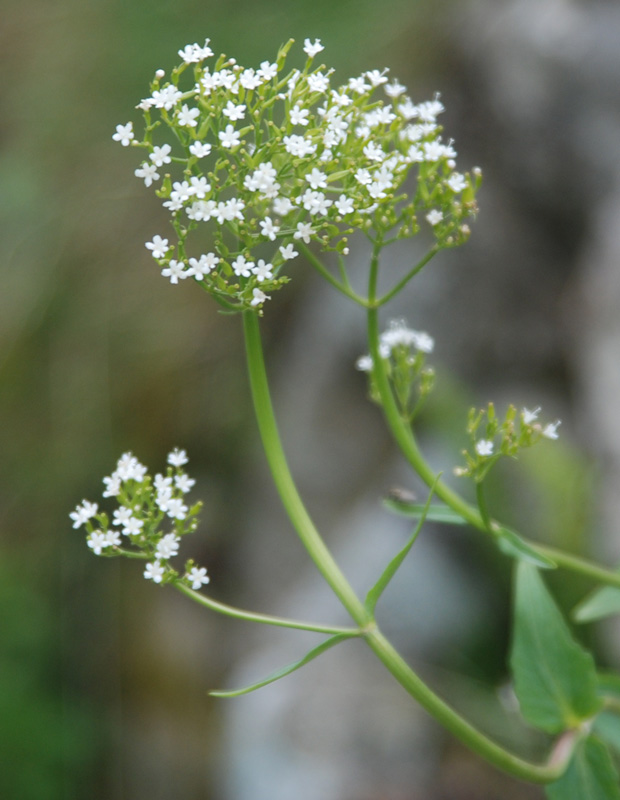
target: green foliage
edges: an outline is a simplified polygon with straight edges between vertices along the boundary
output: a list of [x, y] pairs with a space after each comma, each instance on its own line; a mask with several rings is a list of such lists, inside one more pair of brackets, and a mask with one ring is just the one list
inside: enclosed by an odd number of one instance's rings
[[497, 544], [500, 550], [505, 554], [520, 561], [524, 561], [542, 569], [553, 569], [557, 566], [552, 560], [543, 555], [530, 545], [521, 537], [516, 533], [508, 528], [501, 526], [497, 532]]
[[515, 624], [511, 660], [516, 692], [523, 715], [534, 726], [551, 733], [557, 733], [576, 727], [594, 715], [602, 707], [597, 692], [597, 680], [593, 658], [573, 638], [560, 612], [546, 588], [536, 568], [521, 561], [517, 569], [515, 607]]
[[547, 800], [620, 800], [620, 790], [618, 786], [618, 777], [606, 746], [596, 738], [590, 737], [578, 745], [570, 765], [564, 775], [559, 779], [546, 787]]
[[620, 613], [620, 589], [612, 587], [604, 587], [595, 591], [589, 595], [580, 603], [574, 609], [572, 615], [575, 621], [581, 623], [591, 622]]

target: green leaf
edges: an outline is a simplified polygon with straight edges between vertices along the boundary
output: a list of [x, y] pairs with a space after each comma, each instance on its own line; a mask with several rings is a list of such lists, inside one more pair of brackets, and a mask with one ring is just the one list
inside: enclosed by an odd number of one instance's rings
[[521, 560], [517, 566], [514, 635], [510, 661], [514, 678], [515, 690], [524, 717], [531, 724], [550, 733], [557, 733], [575, 727], [593, 715], [602, 705], [597, 693], [597, 677], [592, 656], [574, 640], [559, 610], [545, 587], [537, 569]]
[[237, 697], [254, 691], [278, 680], [290, 674], [311, 661], [335, 645], [347, 639], [352, 638], [350, 634], [338, 634], [331, 637], [319, 645], [308, 652], [303, 658], [280, 669], [261, 681], [246, 687], [240, 689], [227, 691], [213, 691], [209, 692], [210, 696], [225, 698]]
[[436, 478], [430, 489], [426, 503], [422, 506], [420, 506], [419, 521], [408, 541], [405, 545], [389, 563], [374, 586], [369, 591], [365, 599], [365, 608], [372, 615], [379, 598], [402, 563], [415, 542], [420, 531], [424, 523], [428, 517], [429, 511], [432, 507], [431, 502], [437, 482], [441, 479], [441, 472]]
[[554, 561], [541, 554], [513, 531], [503, 526], [497, 531], [497, 544], [500, 550], [505, 554], [520, 561], [523, 561], [543, 569], [553, 569], [557, 566]]
[[576, 606], [572, 613], [572, 617], [576, 622], [583, 623], [595, 621], [616, 614], [620, 614], [620, 589], [609, 586], [596, 590], [590, 594]]
[[620, 790], [618, 786], [618, 777], [614, 767], [607, 747], [600, 741], [594, 737], [590, 737], [578, 745], [574, 756], [567, 770], [561, 778], [545, 787], [548, 800], [620, 800]]
[[593, 728], [594, 732], [617, 752], [620, 752], [620, 716], [614, 713], [605, 711], [600, 713], [596, 716]]
[[[404, 516], [416, 519], [420, 518], [427, 505], [412, 503], [392, 496], [388, 496], [383, 501], [384, 507], [394, 513]], [[439, 504], [433, 504], [427, 507], [426, 520], [451, 524], [467, 524], [467, 522], [462, 516], [447, 505]]]

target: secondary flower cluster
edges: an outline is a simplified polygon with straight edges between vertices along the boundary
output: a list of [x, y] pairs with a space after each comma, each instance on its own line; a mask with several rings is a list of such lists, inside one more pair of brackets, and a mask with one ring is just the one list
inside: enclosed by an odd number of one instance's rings
[[[138, 106], [144, 113], [145, 129], [138, 139], [131, 122], [117, 126], [113, 139], [145, 150], [145, 158], [134, 174], [153, 187], [172, 217], [174, 240], [157, 234], [146, 246], [172, 283], [192, 277], [229, 309], [259, 308], [287, 279], [281, 273], [285, 264], [299, 255], [298, 249], [316, 240], [325, 249], [348, 253], [348, 236], [357, 230], [391, 239], [415, 235], [424, 224], [441, 247], [461, 244], [470, 234], [465, 220], [475, 213], [479, 170], [473, 176], [456, 171], [454, 144], [444, 141], [436, 118], [444, 109], [438, 98], [415, 104], [397, 80], [388, 81], [387, 70], [370, 70], [335, 88], [331, 84], [332, 69], [312, 67], [314, 58], [323, 48], [319, 41], [304, 40], [305, 68], [283, 71], [292, 40], [280, 50], [275, 62], [263, 61], [258, 69], [243, 67], [224, 55], [205, 65], [214, 56], [208, 41], [180, 49], [181, 64], [173, 69], [167, 81], [163, 70], [157, 70], [148, 95]], [[403, 185], [410, 174], [416, 178], [403, 192]]]
[[[433, 351], [434, 341], [429, 334], [408, 328], [405, 320], [391, 320], [387, 329], [380, 335], [379, 350], [385, 366], [386, 372], [402, 415], [407, 421], [412, 421], [433, 387], [435, 376], [434, 370], [426, 365], [426, 355]], [[370, 397], [377, 403], [381, 402], [380, 395], [373, 374], [373, 361], [371, 355], [363, 355], [356, 361], [356, 369], [368, 373], [370, 384]]]
[[516, 457], [520, 450], [532, 446], [543, 438], [554, 440], [559, 438], [558, 428], [561, 424], [559, 420], [543, 425], [538, 420], [541, 408], [530, 410], [524, 407], [519, 413], [513, 404], [508, 407], [504, 420], [497, 418], [493, 404], [489, 403], [487, 409], [477, 410], [472, 408], [469, 413], [467, 431], [472, 441], [472, 452], [463, 450], [466, 466], [458, 467], [454, 470], [456, 475], [473, 477], [477, 482], [483, 480], [491, 467], [502, 456]]
[[197, 516], [202, 504], [186, 505], [185, 496], [196, 483], [181, 469], [188, 461], [185, 451], [176, 449], [167, 456], [168, 466], [165, 475], [157, 474], [152, 478], [145, 467], [130, 453], [123, 454], [117, 463], [115, 472], [102, 480], [105, 486], [103, 498], [115, 498], [118, 505], [110, 518], [107, 513], [99, 510], [98, 504], [84, 500], [70, 515], [75, 529], [85, 525], [87, 533], [87, 543], [96, 555], [142, 557], [148, 560], [143, 576], [160, 584], [180, 579], [196, 590], [210, 581], [205, 567], [195, 567], [193, 560], [187, 561], [183, 578], [170, 564], [170, 559], [177, 555], [181, 538], [197, 529]]

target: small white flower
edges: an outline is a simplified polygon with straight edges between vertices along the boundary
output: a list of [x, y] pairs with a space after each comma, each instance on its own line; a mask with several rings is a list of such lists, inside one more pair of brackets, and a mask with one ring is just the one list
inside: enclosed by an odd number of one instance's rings
[[311, 223], [298, 223], [296, 232], [292, 235], [294, 239], [303, 240], [307, 245], [310, 241], [310, 238], [314, 232]]
[[190, 109], [185, 103], [177, 114], [177, 120], [180, 125], [186, 127], [197, 127], [197, 120], [200, 115], [199, 109], [194, 108]]
[[161, 275], [165, 277], [169, 277], [171, 284], [178, 284], [179, 279], [184, 279], [189, 276], [189, 272], [185, 271], [185, 264], [183, 262], [172, 259], [168, 262], [168, 267], [161, 270]]
[[334, 204], [339, 214], [343, 215], [343, 216], [354, 212], [354, 205], [352, 199], [348, 197], [344, 194], [341, 194], [338, 200]]
[[166, 512], [169, 517], [174, 519], [183, 520], [186, 516], [189, 509], [185, 504], [184, 506], [182, 499], [178, 498], [172, 498], [167, 501]]
[[315, 168], [313, 168], [311, 172], [306, 177], [306, 181], [310, 184], [311, 188], [315, 190], [319, 188], [327, 188], [326, 174]]
[[299, 254], [294, 248], [294, 246], [291, 242], [289, 245], [279, 247], [283, 260], [287, 261], [296, 258]]
[[298, 125], [307, 126], [309, 123], [308, 117], [309, 113], [308, 109], [303, 108], [297, 103], [290, 111], [290, 121], [292, 125]]
[[105, 484], [106, 488], [103, 493], [103, 497], [113, 497], [118, 495], [120, 491], [121, 487], [121, 481], [120, 477], [115, 472], [111, 476], [103, 478], [103, 483]]
[[122, 545], [121, 544], [120, 532], [111, 529], [105, 532], [105, 536], [106, 546], [111, 546], [113, 547]]
[[69, 516], [73, 521], [73, 528], [77, 529], [87, 521], [95, 516], [98, 510], [98, 505], [95, 503], [91, 503], [87, 500], [83, 500], [81, 505], [77, 506], [74, 512], [71, 512]]
[[177, 448], [170, 452], [167, 458], [167, 463], [171, 465], [176, 467], [180, 467], [188, 463], [189, 459], [188, 458], [185, 450]]
[[386, 69], [381, 72], [375, 69], [364, 73], [374, 88], [382, 84], [387, 83], [388, 79], [385, 75]]
[[158, 560], [153, 563], [149, 563], [147, 564], [143, 574], [146, 579], [152, 580], [156, 583], [160, 583], [165, 575], [165, 569], [159, 562]]
[[122, 533], [128, 536], [136, 535], [140, 533], [144, 523], [143, 521], [132, 516], [127, 520], [125, 521]]
[[164, 258], [170, 247], [169, 243], [167, 238], [163, 238], [156, 234], [151, 241], [145, 243], [145, 247], [152, 251], [153, 258], [159, 259]]
[[546, 438], [554, 440], [557, 440], [559, 437], [557, 430], [562, 421], [558, 420], [553, 423], [547, 424], [542, 431], [542, 435]]
[[145, 186], [148, 187], [152, 186], [153, 181], [160, 178], [160, 176], [155, 165], [144, 161], [141, 166], [134, 171], [134, 175], [144, 180]]
[[175, 556], [178, 554], [180, 538], [173, 533], [169, 533], [161, 538], [157, 545], [155, 555], [158, 560], [161, 559], [165, 560]]
[[236, 147], [240, 144], [240, 135], [231, 124], [228, 124], [223, 132], [221, 131], [217, 134], [223, 148], [232, 149]]
[[202, 158], [208, 156], [210, 153], [212, 148], [211, 144], [196, 141], [189, 146], [189, 150], [191, 154], [198, 158]]
[[257, 265], [252, 269], [252, 273], [256, 276], [257, 280], [260, 282], [273, 279], [273, 272], [272, 274], [273, 265], [269, 263], [266, 263], [263, 259], [259, 259]]
[[480, 439], [475, 445], [475, 449], [478, 455], [484, 457], [489, 456], [493, 453], [494, 445], [493, 441], [484, 439]]
[[319, 39], [317, 39], [312, 43], [308, 37], [304, 41], [304, 45], [303, 49], [306, 54], [311, 58], [315, 56], [320, 52], [324, 50], [324, 48], [321, 44]]
[[447, 181], [449, 187], [454, 193], [459, 193], [464, 190], [467, 186], [467, 182], [465, 178], [462, 174], [458, 173], [453, 173]]
[[271, 298], [259, 289], [254, 287], [253, 292], [253, 298], [250, 304], [252, 306], [257, 306], [261, 304], [266, 300]]
[[87, 539], [87, 544], [89, 548], [91, 548], [96, 555], [101, 555], [102, 549], [108, 546], [108, 542], [106, 536], [106, 534], [99, 530], [91, 533]]
[[201, 255], [200, 259], [190, 258], [189, 263], [190, 267], [187, 273], [189, 275], [193, 275], [197, 280], [201, 280], [213, 270], [220, 260], [215, 254], [210, 252], [210, 253]]
[[285, 216], [291, 212], [294, 208], [294, 205], [288, 197], [276, 197], [273, 204], [274, 213], [280, 216]]
[[437, 209], [433, 209], [427, 213], [426, 218], [429, 223], [433, 226], [435, 226], [440, 223], [443, 219], [443, 212]]
[[392, 98], [398, 97], [406, 91], [406, 87], [398, 82], [395, 78], [392, 83], [384, 85], [384, 90], [387, 95]]
[[541, 407], [538, 407], [533, 410], [530, 410], [526, 408], [522, 408], [522, 420], [525, 425], [530, 425], [537, 420], [539, 414], [541, 410]]
[[154, 146], [153, 151], [149, 157], [156, 167], [160, 167], [167, 163], [171, 163], [171, 159], [170, 155], [171, 151], [171, 145], [165, 144], [160, 147], [158, 146]]
[[359, 357], [355, 363], [355, 366], [357, 370], [369, 373], [372, 371], [373, 365], [373, 361], [371, 355], [366, 355]]
[[117, 526], [124, 525], [132, 516], [132, 511], [129, 507], [121, 506], [113, 512], [113, 525]]
[[193, 567], [186, 576], [192, 583], [192, 590], [200, 590], [202, 586], [207, 584], [210, 582], [210, 578], [208, 577], [206, 568], [202, 567], [202, 568]]
[[116, 133], [112, 135], [113, 140], [120, 142], [122, 146], [128, 146], [134, 138], [134, 134], [132, 126], [132, 122], [129, 122], [124, 125], [120, 124], [116, 126]]
[[190, 478], [187, 474], [183, 473], [175, 476], [174, 479], [175, 486], [183, 493], [188, 493], [195, 484], [195, 480]]
[[279, 230], [279, 226], [274, 223], [268, 215], [265, 219], [260, 221], [261, 232], [263, 236], [267, 237], [272, 241], [274, 241]]
[[247, 260], [244, 255], [239, 255], [232, 263], [231, 265], [236, 275], [242, 277], [249, 277], [254, 266], [254, 262]]
[[232, 121], [241, 120], [245, 115], [246, 105], [241, 104], [235, 105], [232, 101], [228, 101], [227, 106], [223, 109], [222, 113]]

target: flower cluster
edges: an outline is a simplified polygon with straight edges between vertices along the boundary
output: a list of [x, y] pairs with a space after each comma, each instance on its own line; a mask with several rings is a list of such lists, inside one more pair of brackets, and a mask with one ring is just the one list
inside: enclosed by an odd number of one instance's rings
[[[348, 237], [356, 230], [393, 239], [415, 235], [424, 224], [441, 247], [461, 244], [470, 234], [465, 220], [475, 213], [479, 170], [473, 176], [456, 171], [456, 152], [451, 141], [443, 141], [437, 118], [444, 109], [439, 98], [415, 104], [397, 80], [388, 81], [387, 70], [370, 70], [335, 88], [331, 83], [333, 69], [312, 66], [323, 45], [306, 39], [303, 48], [307, 57], [303, 69], [283, 69], [292, 41], [280, 49], [275, 62], [263, 61], [258, 69], [245, 68], [223, 54], [215, 60], [208, 41], [180, 49], [181, 64], [172, 70], [168, 81], [159, 69], [150, 85], [150, 95], [137, 106], [144, 114], [145, 130], [138, 139], [132, 123], [118, 125], [113, 138], [122, 145], [142, 148], [146, 154], [135, 175], [154, 188], [172, 217], [175, 240], [157, 234], [146, 245], [172, 284], [191, 276], [228, 309], [259, 309], [287, 279], [282, 268], [311, 242], [318, 242], [323, 249], [348, 254]], [[416, 178], [404, 190], [408, 175]]]
[[180, 580], [196, 590], [209, 582], [206, 568], [195, 566], [192, 560], [187, 561], [183, 578], [168, 562], [178, 554], [181, 537], [196, 530], [201, 503], [186, 505], [186, 495], [196, 483], [182, 469], [188, 461], [185, 451], [176, 449], [167, 456], [168, 466], [165, 475], [157, 474], [152, 478], [145, 467], [130, 453], [123, 454], [117, 463], [115, 472], [104, 478], [103, 498], [115, 498], [118, 505], [111, 517], [105, 512], [99, 510], [98, 504], [84, 500], [70, 515], [75, 529], [85, 525], [87, 533], [87, 544], [95, 554], [109, 556], [125, 555], [149, 560], [144, 571], [144, 577], [158, 584]]
[[[411, 422], [434, 386], [435, 373], [432, 368], [426, 366], [426, 356], [433, 351], [434, 341], [428, 333], [417, 331], [407, 327], [405, 320], [392, 320], [387, 329], [380, 335], [379, 351], [384, 363], [386, 372], [403, 418]], [[379, 392], [374, 379], [373, 370], [373, 361], [371, 355], [364, 355], [357, 359], [356, 369], [368, 373], [370, 384], [370, 395], [375, 402], [381, 403]]]
[[466, 466], [458, 467], [454, 470], [456, 475], [473, 477], [477, 482], [483, 480], [491, 467], [502, 456], [516, 457], [519, 451], [532, 446], [543, 438], [554, 440], [559, 438], [558, 429], [561, 423], [559, 420], [543, 425], [537, 420], [542, 408], [531, 410], [524, 408], [519, 413], [513, 404], [508, 407], [504, 420], [500, 421], [496, 414], [493, 403], [489, 403], [487, 409], [477, 410], [472, 408], [469, 413], [467, 431], [472, 441], [472, 451], [463, 450]]

